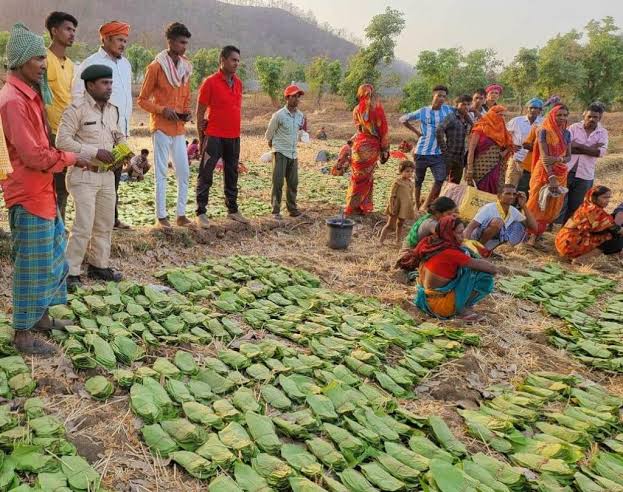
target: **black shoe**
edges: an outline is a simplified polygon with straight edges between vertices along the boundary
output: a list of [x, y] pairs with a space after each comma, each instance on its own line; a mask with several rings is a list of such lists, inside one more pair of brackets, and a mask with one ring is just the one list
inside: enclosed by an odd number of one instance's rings
[[294, 210], [289, 212], [290, 217], [299, 217], [299, 216], [303, 215], [303, 212], [301, 210], [297, 209]]
[[89, 265], [87, 273], [88, 277], [94, 280], [112, 281], [117, 282], [121, 281], [123, 277], [121, 273], [116, 271], [111, 268], [99, 268]]
[[75, 276], [70, 274], [67, 278], [66, 282], [67, 286], [67, 290], [70, 292], [74, 292], [77, 288], [81, 286], [82, 282], [81, 283], [81, 278], [79, 275]]

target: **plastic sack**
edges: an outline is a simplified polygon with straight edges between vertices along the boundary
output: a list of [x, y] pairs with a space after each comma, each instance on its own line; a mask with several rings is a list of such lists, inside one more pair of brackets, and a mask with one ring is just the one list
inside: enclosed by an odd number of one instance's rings
[[478, 190], [475, 186], [470, 186], [464, 183], [456, 184], [446, 181], [443, 185], [439, 196], [445, 196], [452, 199], [458, 205], [459, 215], [464, 219], [469, 220], [473, 219], [476, 214], [483, 205], [497, 201], [496, 195]]

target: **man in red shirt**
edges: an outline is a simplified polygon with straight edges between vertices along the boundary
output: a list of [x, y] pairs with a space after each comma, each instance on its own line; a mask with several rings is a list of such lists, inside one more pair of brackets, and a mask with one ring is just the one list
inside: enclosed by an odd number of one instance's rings
[[209, 228], [209, 221], [206, 214], [210, 189], [213, 182], [213, 175], [216, 164], [222, 158], [224, 165], [224, 195], [229, 218], [245, 224], [250, 222], [238, 212], [237, 198], [238, 194], [238, 168], [240, 148], [241, 109], [243, 84], [236, 74], [240, 59], [240, 50], [233, 46], [227, 46], [222, 49], [220, 57], [220, 70], [205, 79], [200, 87], [196, 111], [197, 127], [202, 153], [197, 184], [197, 220], [199, 227]]
[[13, 170], [1, 184], [8, 210], [14, 250], [13, 293], [13, 325], [16, 331], [14, 341], [16, 348], [24, 353], [49, 355], [56, 351], [54, 346], [37, 337], [33, 332], [48, 332], [53, 329], [63, 329], [69, 322], [53, 319], [48, 316], [48, 306], [67, 303], [66, 280], [68, 269], [64, 254], [66, 242], [63, 222], [59, 216], [53, 182], [54, 173], [62, 172], [66, 168], [84, 160], [76, 154], [55, 149], [50, 144], [43, 97], [50, 92], [43, 79], [46, 68], [46, 51], [43, 39], [19, 23], [12, 29], [6, 49], [7, 65], [10, 71], [5, 85], [0, 91], [0, 111], [9, 157]]

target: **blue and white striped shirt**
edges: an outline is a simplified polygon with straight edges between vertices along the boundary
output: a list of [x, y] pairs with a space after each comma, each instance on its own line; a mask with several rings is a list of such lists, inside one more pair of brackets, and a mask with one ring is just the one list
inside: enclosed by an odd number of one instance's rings
[[438, 110], [433, 110], [431, 106], [421, 108], [402, 117], [400, 121], [420, 121], [421, 127], [421, 136], [418, 141], [415, 151], [415, 155], [441, 155], [441, 150], [437, 142], [436, 135], [436, 128], [446, 117], [453, 109], [451, 106], [443, 104]]

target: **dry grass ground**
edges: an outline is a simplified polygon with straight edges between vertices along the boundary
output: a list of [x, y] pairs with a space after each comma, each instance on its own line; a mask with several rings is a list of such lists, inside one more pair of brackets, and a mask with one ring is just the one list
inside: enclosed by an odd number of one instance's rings
[[[288, 220], [279, 226], [269, 218], [260, 218], [249, 228], [232, 226], [223, 219], [217, 219], [213, 228], [206, 232], [176, 230], [169, 236], [148, 227], [114, 234], [113, 263], [129, 278], [144, 282], [154, 282], [153, 273], [165, 266], [184, 265], [214, 256], [223, 257], [233, 254], [260, 254], [284, 264], [304, 268], [318, 275], [328, 287], [377, 297], [386, 302], [401, 305], [419, 319], [425, 319], [409, 304], [415, 291], [391, 268], [399, 249], [392, 245], [379, 247], [376, 237], [384, 219], [381, 214], [373, 214], [356, 225], [351, 246], [346, 252], [327, 249], [324, 219], [337, 213], [336, 205], [302, 202], [308, 217]], [[456, 411], [457, 406], [471, 407], [476, 405], [484, 388], [491, 383], [515, 382], [529, 371], [544, 369], [566, 372], [577, 371], [603, 383], [616, 393], [623, 395], [623, 377], [590, 370], [576, 362], [565, 353], [547, 344], [545, 330], [558, 321], [547, 316], [536, 306], [496, 292], [478, 307], [487, 320], [470, 328], [482, 336], [482, 346], [467, 350], [465, 356], [444, 365], [417, 388], [418, 399], [405, 403], [423, 415], [437, 414], [446, 417], [458, 435], [465, 436]], [[83, 382], [89, 374], [75, 373], [62, 357], [46, 360], [32, 359], [33, 372], [39, 380], [40, 392], [56, 414], [65, 420], [72, 439], [104, 475], [106, 485], [118, 491], [197, 491], [206, 489], [206, 484], [189, 478], [167, 462], [153, 459], [138, 438], [138, 422], [128, 409], [127, 395], [120, 392], [106, 403], [93, 402], [83, 391]], [[348, 111], [333, 104], [323, 111], [309, 114], [312, 129], [324, 124], [333, 140], [327, 144], [315, 141], [301, 150], [301, 166], [310, 171], [318, 169], [312, 158], [320, 148], [335, 150], [352, 131]], [[623, 114], [607, 115], [605, 122], [611, 133], [611, 156], [601, 161], [597, 181], [612, 187], [615, 194], [613, 202], [623, 202]], [[260, 135], [272, 110], [260, 96], [248, 96], [257, 100], [245, 116], [245, 136], [242, 143], [242, 161], [256, 161], [265, 148]], [[557, 259], [553, 250], [553, 237], [548, 235], [540, 251], [522, 248], [501, 250], [504, 258], [498, 261], [515, 273], [537, 268]], [[9, 311], [11, 267], [5, 254], [0, 260], [0, 309]], [[623, 286], [622, 268], [611, 260], [604, 260], [583, 270], [614, 278]], [[150, 145], [147, 136], [136, 136], [132, 143], [137, 148]], [[397, 111], [390, 111], [390, 120], [395, 130]], [[395, 131], [392, 141], [398, 141], [407, 135]], [[241, 197], [256, 191], [246, 189], [242, 181]], [[137, 114], [137, 134], [141, 135], [141, 116]], [[394, 174], [386, 171], [380, 178], [388, 181]], [[478, 445], [466, 437], [467, 443], [475, 449]], [[200, 351], [209, 352], [215, 347], [203, 347]], [[258, 195], [267, 198], [267, 190]], [[343, 193], [343, 188], [337, 188], [335, 193]], [[385, 205], [377, 202], [377, 210]], [[338, 195], [337, 204], [344, 195]]]

